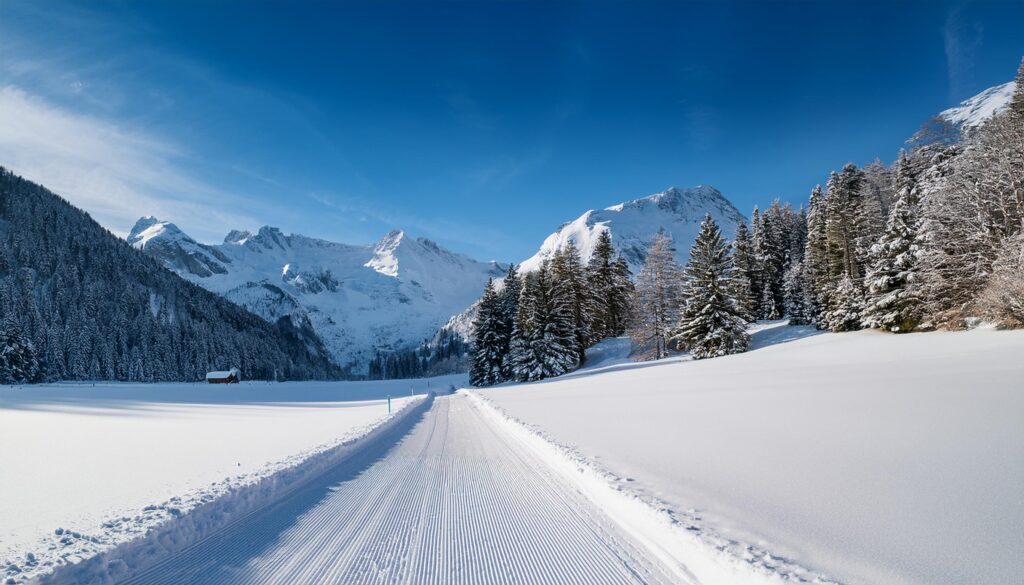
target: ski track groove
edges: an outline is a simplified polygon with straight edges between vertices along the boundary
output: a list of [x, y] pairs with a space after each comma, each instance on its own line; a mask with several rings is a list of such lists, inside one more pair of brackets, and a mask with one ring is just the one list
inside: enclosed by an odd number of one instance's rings
[[220, 584], [287, 585], [309, 583], [377, 584], [448, 583], [463, 585], [569, 583], [589, 584], [668, 583], [671, 579], [584, 497], [518, 443], [491, 426], [465, 396], [437, 397], [425, 412], [413, 416], [406, 433], [395, 441], [387, 439], [290, 491], [282, 500], [247, 515], [124, 582], [131, 585]]

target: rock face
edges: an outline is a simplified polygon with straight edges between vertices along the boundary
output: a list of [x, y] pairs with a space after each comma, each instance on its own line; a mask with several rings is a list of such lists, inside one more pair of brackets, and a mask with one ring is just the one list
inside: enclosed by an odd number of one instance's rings
[[454, 315], [473, 303], [489, 277], [500, 277], [508, 267], [474, 260], [447, 250], [426, 238], [411, 238], [401, 231], [392, 231], [375, 245], [347, 245], [294, 234], [286, 235], [276, 228], [266, 226], [255, 232], [232, 230], [221, 245], [207, 245], [196, 242], [173, 224], [150, 217], [140, 219], [127, 238], [131, 245], [153, 256], [181, 276], [244, 307], [273, 323], [286, 316], [299, 333], [320, 339], [339, 365], [350, 367], [352, 373], [363, 374], [370, 359], [378, 352], [395, 352], [414, 348], [430, 338]]
[[726, 237], [732, 237], [739, 222], [743, 220], [743, 215], [714, 187], [703, 185], [687, 189], [670, 188], [663, 192], [611, 206], [604, 209], [587, 211], [575, 220], [564, 224], [556, 231], [547, 237], [536, 254], [521, 264], [521, 271], [535, 271], [544, 259], [548, 258], [568, 241], [572, 241], [579, 249], [584, 262], [589, 260], [600, 233], [607, 230], [612, 234], [614, 247], [626, 260], [635, 274], [643, 266], [648, 246], [660, 230], [667, 232], [675, 242], [677, 262], [684, 263], [688, 260], [689, 252], [705, 214], [711, 214], [722, 229]]

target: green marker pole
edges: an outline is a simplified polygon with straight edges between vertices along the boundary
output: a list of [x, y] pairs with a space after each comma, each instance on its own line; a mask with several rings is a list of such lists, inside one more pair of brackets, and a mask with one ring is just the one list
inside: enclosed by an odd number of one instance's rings
[[387, 398], [388, 410], [388, 414], [391, 414], [391, 399], [389, 395]]

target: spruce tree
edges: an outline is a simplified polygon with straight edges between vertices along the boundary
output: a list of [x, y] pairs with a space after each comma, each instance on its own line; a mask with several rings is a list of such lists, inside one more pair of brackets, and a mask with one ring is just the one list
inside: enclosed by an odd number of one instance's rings
[[484, 293], [480, 300], [476, 317], [473, 322], [474, 338], [474, 349], [470, 375], [470, 383], [477, 387], [493, 385], [504, 381], [504, 361], [508, 346], [508, 340], [505, 333], [503, 313], [499, 298], [495, 290], [493, 279], [488, 279]]
[[578, 250], [571, 240], [554, 254], [551, 265], [551, 294], [552, 302], [559, 307], [559, 315], [564, 312], [565, 325], [571, 333], [576, 354], [576, 366], [581, 365], [585, 357], [585, 351], [594, 341], [590, 326], [593, 309], [592, 298], [588, 289], [584, 271]]
[[747, 321], [754, 321], [757, 313], [757, 300], [754, 296], [752, 281], [755, 260], [750, 233], [745, 223], [741, 221], [738, 225], [732, 247], [734, 266], [734, 273], [733, 277], [735, 289], [735, 295]]
[[561, 375], [577, 368], [582, 362], [585, 347], [580, 340], [586, 340], [585, 325], [582, 325], [581, 301], [572, 280], [576, 278], [571, 257], [576, 248], [565, 247], [562, 254], [556, 254], [549, 270], [544, 266], [539, 274], [539, 288], [542, 294], [541, 305], [546, 316], [542, 330], [543, 334], [540, 340], [534, 342], [538, 347], [536, 351], [541, 358], [543, 370], [542, 377], [547, 378]]
[[633, 286], [630, 269], [622, 258], [615, 255], [611, 234], [609, 230], [603, 230], [599, 235], [586, 270], [586, 284], [589, 294], [590, 325], [591, 345], [604, 338], [620, 336], [625, 332]]
[[527, 381], [540, 379], [542, 371], [540, 359], [534, 351], [534, 340], [540, 337], [539, 325], [535, 316], [535, 310], [538, 300], [538, 278], [536, 273], [526, 275], [523, 280], [509, 352], [509, 362], [512, 378], [518, 381]]
[[785, 311], [791, 325], [807, 325], [814, 324], [813, 305], [807, 273], [804, 263], [798, 260], [790, 266], [785, 275], [784, 283], [785, 297]]
[[822, 326], [834, 332], [851, 331], [861, 328], [864, 295], [857, 281], [847, 275], [843, 275], [834, 289], [829, 308], [821, 316]]
[[522, 282], [519, 276], [517, 267], [513, 264], [509, 268], [503, 282], [503, 287], [498, 296], [501, 324], [505, 341], [502, 351], [503, 359], [501, 373], [502, 381], [511, 380], [513, 376], [510, 355], [511, 342], [515, 325], [519, 300], [522, 288]]
[[706, 215], [690, 253], [690, 259], [685, 270], [686, 299], [673, 338], [681, 349], [686, 348], [694, 359], [700, 359], [744, 352], [749, 344], [749, 336], [746, 330], [747, 321], [738, 301], [734, 296], [735, 286], [732, 280], [733, 260], [727, 243], [722, 236], [719, 228], [711, 216]]
[[901, 152], [896, 171], [896, 199], [890, 212], [885, 231], [880, 240], [871, 249], [872, 263], [865, 280], [868, 289], [863, 321], [865, 327], [884, 329], [896, 332], [905, 332], [913, 330], [921, 320], [921, 305], [919, 283], [919, 256], [921, 248], [919, 203], [916, 182], [905, 152]]
[[21, 384], [38, 382], [41, 369], [37, 358], [35, 346], [30, 339], [24, 335], [18, 322], [14, 319], [13, 315], [9, 315], [4, 321], [3, 328], [0, 332], [0, 383], [10, 384], [16, 383]]
[[751, 313], [753, 320], [763, 319], [762, 308], [765, 288], [763, 268], [761, 258], [765, 247], [764, 222], [759, 208], [755, 205], [751, 219], [751, 257], [749, 275], [751, 286]]
[[809, 296], [811, 302], [808, 309], [812, 322], [819, 325], [819, 308], [828, 304], [828, 293], [831, 289], [831, 285], [828, 271], [825, 196], [821, 186], [817, 185], [812, 191], [809, 200], [807, 214], [807, 235], [804, 253], [804, 269]]

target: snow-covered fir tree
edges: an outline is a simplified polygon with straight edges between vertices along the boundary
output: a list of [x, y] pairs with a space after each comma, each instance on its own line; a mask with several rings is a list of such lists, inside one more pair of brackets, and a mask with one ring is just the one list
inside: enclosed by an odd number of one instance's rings
[[746, 330], [747, 322], [739, 303], [734, 295], [736, 289], [732, 281], [733, 261], [728, 244], [722, 236], [719, 228], [711, 216], [707, 215], [702, 223], [690, 254], [690, 259], [685, 270], [685, 287], [686, 295], [679, 321], [672, 338], [682, 348], [686, 348], [695, 359], [714, 357], [746, 351], [749, 344], [749, 336]]
[[504, 355], [501, 372], [502, 382], [513, 378], [510, 354], [511, 341], [515, 325], [516, 317], [518, 310], [518, 304], [522, 288], [522, 282], [519, 276], [517, 266], [512, 264], [507, 272], [502, 283], [503, 287], [498, 295], [502, 326], [505, 337], [505, 344], [501, 350]]
[[553, 254], [551, 262], [551, 296], [559, 320], [559, 326], [567, 329], [574, 340], [573, 344], [576, 354], [576, 366], [583, 364], [586, 348], [593, 344], [594, 338], [590, 325], [594, 311], [591, 294], [588, 289], [583, 265], [577, 248], [571, 240]]
[[538, 303], [537, 299], [540, 295], [538, 279], [537, 274], [527, 274], [523, 279], [510, 346], [507, 363], [513, 379], [519, 381], [538, 380], [542, 378], [543, 369], [540, 356], [535, 352], [536, 347], [533, 342], [540, 338], [542, 333], [538, 319], [535, 314]]
[[618, 336], [624, 333], [627, 321], [631, 296], [634, 288], [628, 266], [622, 258], [615, 255], [611, 232], [604, 229], [599, 235], [586, 269], [587, 286], [590, 296], [591, 321], [590, 325], [591, 341], [595, 342], [605, 338]]
[[785, 310], [786, 315], [791, 325], [807, 325], [814, 324], [814, 304], [807, 272], [804, 261], [798, 260], [789, 267], [784, 276]]
[[823, 312], [820, 319], [822, 327], [834, 332], [851, 331], [861, 328], [864, 294], [860, 287], [859, 282], [847, 275], [843, 275], [831, 294], [831, 300], [828, 310]]
[[901, 152], [896, 171], [896, 197], [889, 214], [885, 231], [880, 239], [871, 249], [872, 262], [865, 279], [867, 295], [863, 317], [863, 326], [898, 332], [912, 331], [920, 321], [922, 305], [920, 295], [919, 256], [921, 249], [919, 200], [915, 178], [905, 152]]
[[669, 339], [677, 318], [680, 302], [680, 269], [674, 259], [674, 250], [671, 237], [661, 230], [654, 238], [648, 248], [644, 265], [637, 277], [636, 286], [627, 333], [640, 349], [639, 356], [645, 359], [661, 359], [669, 355]]
[[819, 308], [828, 304], [829, 300], [828, 293], [832, 288], [829, 277], [827, 252], [825, 196], [821, 186], [817, 185], [812, 191], [809, 199], [806, 219], [807, 233], [805, 247], [803, 267], [810, 301], [808, 309], [812, 323], [818, 324]]
[[732, 246], [734, 269], [733, 279], [735, 288], [735, 295], [747, 321], [754, 321], [758, 312], [758, 298], [756, 298], [752, 282], [755, 264], [753, 245], [750, 233], [745, 222], [741, 222], [737, 225], [736, 234]]
[[34, 343], [24, 335], [18, 323], [12, 316], [8, 316], [4, 321], [0, 330], [0, 383], [6, 384], [23, 383], [31, 383], [39, 381], [41, 370]]
[[567, 301], [554, 298], [550, 263], [545, 261], [537, 271], [525, 277], [519, 301], [515, 325], [510, 348], [511, 367], [514, 379], [521, 381], [532, 381], [562, 375], [578, 366], [578, 351], [571, 307]]
[[761, 300], [759, 314], [763, 319], [777, 319], [782, 317], [784, 312], [783, 276], [787, 265], [788, 233], [791, 223], [792, 210], [788, 206], [784, 209], [777, 198], [762, 215], [760, 225], [754, 228], [754, 248], [761, 271]]
[[503, 307], [494, 286], [493, 279], [488, 279], [483, 295], [480, 300], [476, 317], [473, 323], [473, 357], [469, 375], [470, 384], [477, 387], [493, 385], [504, 381], [505, 359], [509, 344], [505, 326]]

